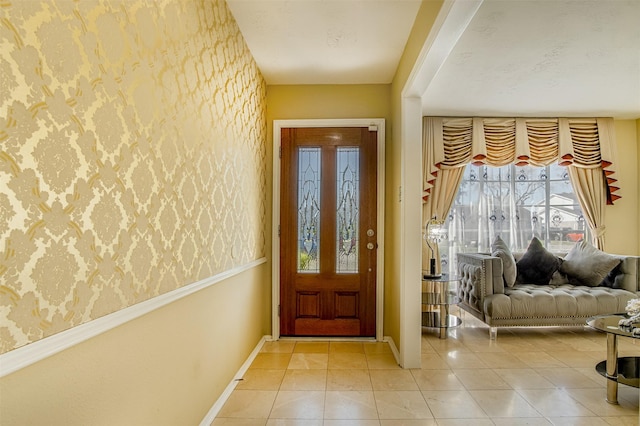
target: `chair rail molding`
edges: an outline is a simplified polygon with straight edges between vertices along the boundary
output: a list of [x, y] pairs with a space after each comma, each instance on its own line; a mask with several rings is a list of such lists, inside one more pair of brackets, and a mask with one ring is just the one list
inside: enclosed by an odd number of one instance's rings
[[266, 262], [266, 256], [196, 282], [187, 285], [156, 297], [77, 326], [0, 355], [0, 378], [10, 374], [69, 348], [146, 314], [241, 273], [256, 267]]

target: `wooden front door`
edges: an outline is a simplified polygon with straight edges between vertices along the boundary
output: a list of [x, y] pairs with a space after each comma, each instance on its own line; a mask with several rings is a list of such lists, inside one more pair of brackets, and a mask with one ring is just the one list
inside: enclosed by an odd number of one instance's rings
[[376, 336], [376, 251], [377, 247], [376, 202], [377, 132], [364, 128], [290, 128], [281, 130], [281, 168], [280, 281], [280, 326], [282, 336]]

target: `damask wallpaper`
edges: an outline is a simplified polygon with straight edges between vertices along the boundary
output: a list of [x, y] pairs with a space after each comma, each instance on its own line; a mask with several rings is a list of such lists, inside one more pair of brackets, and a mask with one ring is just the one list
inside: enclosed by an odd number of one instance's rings
[[224, 0], [1, 0], [0, 13], [0, 354], [259, 258], [265, 255], [266, 203], [266, 158], [265, 83]]

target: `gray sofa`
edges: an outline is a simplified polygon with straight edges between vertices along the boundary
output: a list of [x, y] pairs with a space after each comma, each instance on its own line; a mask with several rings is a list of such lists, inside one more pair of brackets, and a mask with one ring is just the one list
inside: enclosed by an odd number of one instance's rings
[[[503, 267], [501, 258], [485, 254], [467, 254], [458, 254], [458, 272], [461, 278], [458, 288], [459, 306], [485, 323], [490, 326], [490, 339], [496, 339], [497, 327], [532, 326], [582, 326], [590, 316], [624, 312], [626, 305], [629, 300], [640, 296], [640, 256], [618, 256], [622, 261], [619, 266], [620, 274], [616, 280], [616, 288], [567, 284], [554, 285], [516, 284], [511, 287], [505, 285], [503, 277]], [[517, 261], [519, 255], [513, 254]]]

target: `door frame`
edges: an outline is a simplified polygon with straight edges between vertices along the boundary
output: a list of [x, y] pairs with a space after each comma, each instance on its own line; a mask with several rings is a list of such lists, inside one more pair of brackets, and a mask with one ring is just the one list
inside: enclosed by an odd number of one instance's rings
[[280, 200], [281, 166], [280, 150], [281, 142], [281, 128], [342, 127], [375, 127], [377, 131], [377, 230], [378, 240], [376, 282], [376, 340], [383, 341], [384, 287], [384, 244], [385, 168], [385, 119], [378, 118], [370, 119], [314, 119], [292, 120], [273, 120], [273, 202], [272, 235], [272, 338], [277, 341], [280, 337], [280, 317], [279, 313], [280, 297], [280, 244], [279, 231], [281, 211]]

